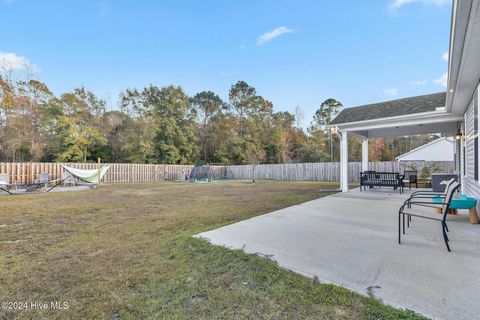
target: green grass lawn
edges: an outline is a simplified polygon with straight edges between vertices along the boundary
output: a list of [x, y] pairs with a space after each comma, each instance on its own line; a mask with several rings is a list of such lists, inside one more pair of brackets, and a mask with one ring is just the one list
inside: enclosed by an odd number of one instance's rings
[[255, 184], [244, 182], [231, 182], [208, 184], [160, 183], [152, 184], [104, 185], [95, 190], [22, 196], [0, 196], [0, 301], [37, 302], [68, 302], [68, 308], [63, 310], [34, 310], [12, 311], [0, 310], [0, 318], [35, 319], [41, 318], [80, 319], [333, 319], [419, 319], [413, 312], [393, 309], [374, 299], [362, 296], [337, 286], [326, 285], [278, 267], [273, 261], [241, 252], [213, 246], [203, 240], [191, 238], [192, 234], [323, 196], [317, 191], [321, 188], [334, 188], [334, 184], [309, 182], [260, 182]]

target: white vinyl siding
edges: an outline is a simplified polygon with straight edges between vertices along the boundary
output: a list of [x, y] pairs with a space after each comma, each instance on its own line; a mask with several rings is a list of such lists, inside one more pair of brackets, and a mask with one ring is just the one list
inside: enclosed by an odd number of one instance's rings
[[471, 102], [465, 114], [465, 170], [463, 178], [463, 189], [464, 193], [477, 198], [480, 198], [480, 192], [479, 171], [480, 169], [479, 164], [478, 125], [479, 127], [478, 118], [478, 90], [475, 92]]

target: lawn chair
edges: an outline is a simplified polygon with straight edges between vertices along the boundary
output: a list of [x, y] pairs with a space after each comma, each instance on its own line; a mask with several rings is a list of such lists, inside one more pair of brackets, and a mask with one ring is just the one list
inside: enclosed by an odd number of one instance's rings
[[0, 175], [0, 186], [4, 187], [8, 187], [10, 185], [9, 180], [9, 175], [4, 173], [3, 173], [1, 174]]
[[49, 173], [47, 172], [43, 172], [39, 174], [37, 179], [33, 182], [35, 183], [33, 184], [35, 189], [46, 189], [48, 185], [49, 181]]
[[75, 181], [74, 177], [69, 173], [67, 172], [62, 172], [61, 179], [62, 182], [64, 187], [69, 186], [74, 187], [76, 182]]
[[[442, 227], [442, 232], [447, 249], [450, 253], [449, 239], [447, 235], [448, 227], [446, 223], [446, 219], [454, 193], [459, 189], [460, 185], [457, 181], [453, 181], [446, 189], [442, 202], [437, 204], [432, 201], [421, 201], [422, 199], [418, 198], [414, 198], [409, 201], [408, 200], [403, 204], [399, 210], [398, 223], [398, 241], [401, 245], [401, 234], [405, 234], [405, 218], [407, 218], [408, 226], [410, 226], [410, 222], [412, 217], [422, 218], [440, 222]], [[426, 213], [411, 211], [412, 206], [416, 206], [436, 208], [441, 210], [441, 218], [436, 217], [439, 216], [434, 213], [430, 214]]]
[[0, 190], [2, 190], [6, 192], [11, 194], [10, 190], [13, 188], [16, 189], [16, 182], [10, 182], [10, 178], [8, 174], [4, 173], [1, 173], [0, 176]]
[[[447, 192], [449, 187], [452, 183], [456, 181], [455, 178], [451, 178], [450, 180], [441, 182], [446, 185], [444, 192], [421, 191], [412, 192], [411, 196], [404, 202], [406, 203], [410, 202], [414, 199], [433, 199], [434, 197], [438, 197], [445, 198], [446, 192]], [[410, 205], [407, 206], [410, 208]]]
[[[38, 174], [36, 179], [31, 183], [15, 184], [15, 188], [24, 188], [27, 192], [32, 193], [47, 193], [64, 183], [66, 184], [75, 185], [75, 179], [73, 174], [64, 173], [61, 178], [54, 180], [50, 180], [49, 172], [43, 172]], [[13, 195], [15, 193], [9, 192], [7, 188], [2, 188], [2, 184], [0, 184], [0, 189], [9, 193]]]

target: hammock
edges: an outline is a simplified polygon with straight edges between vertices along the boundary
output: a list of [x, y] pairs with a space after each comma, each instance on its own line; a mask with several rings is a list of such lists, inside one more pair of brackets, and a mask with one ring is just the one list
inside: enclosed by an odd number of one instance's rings
[[[95, 188], [109, 169], [111, 169], [109, 165], [104, 166], [100, 168], [100, 180], [98, 169], [86, 170], [73, 168], [62, 165], [63, 169], [67, 172], [72, 176], [86, 182], [91, 188]], [[0, 185], [0, 191], [4, 191], [10, 195], [29, 194], [40, 193], [47, 193], [54, 189], [70, 177], [63, 177], [59, 179], [53, 180], [48, 180], [48, 173], [46, 179], [42, 181], [24, 184], [16, 184], [14, 185], [27, 188], [30, 187], [43, 186], [42, 191], [35, 191], [23, 193], [12, 192], [6, 185]], [[48, 184], [52, 184], [54, 185], [48, 188]]]
[[94, 184], [98, 184], [109, 169], [110, 167], [109, 165], [103, 166], [100, 169], [100, 177], [99, 174], [98, 169], [94, 169], [88, 170], [72, 168], [64, 165], [61, 166], [69, 173], [73, 176], [79, 179], [88, 183]]

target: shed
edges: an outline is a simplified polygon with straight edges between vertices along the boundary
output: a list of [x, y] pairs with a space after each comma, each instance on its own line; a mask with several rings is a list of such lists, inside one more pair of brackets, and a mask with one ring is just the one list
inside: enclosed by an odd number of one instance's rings
[[455, 142], [453, 137], [442, 137], [429, 143], [425, 144], [406, 153], [396, 157], [396, 161], [400, 162], [401, 161], [451, 161], [454, 159], [455, 147]]

